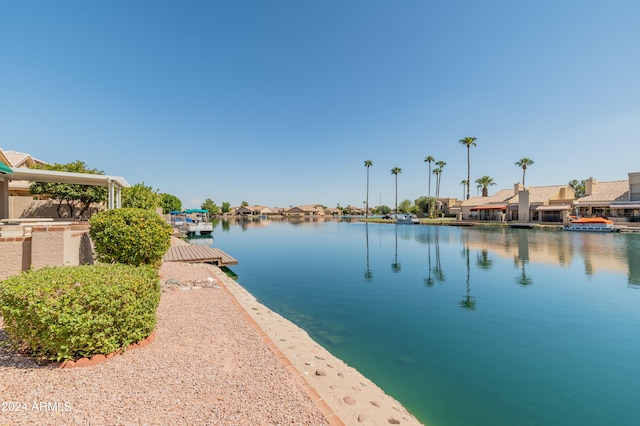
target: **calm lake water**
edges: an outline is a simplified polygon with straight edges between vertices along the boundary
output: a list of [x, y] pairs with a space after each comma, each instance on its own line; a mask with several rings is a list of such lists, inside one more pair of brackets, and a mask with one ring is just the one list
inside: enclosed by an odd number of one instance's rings
[[634, 425], [640, 422], [640, 250], [640, 234], [598, 234], [527, 230], [303, 221], [218, 222], [213, 239], [199, 241], [223, 249], [240, 261], [234, 268], [240, 283], [262, 303], [305, 329], [316, 341], [379, 385], [427, 425]]

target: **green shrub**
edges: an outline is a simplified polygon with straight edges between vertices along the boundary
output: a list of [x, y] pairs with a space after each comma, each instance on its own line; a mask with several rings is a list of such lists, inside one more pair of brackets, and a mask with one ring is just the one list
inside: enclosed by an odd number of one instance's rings
[[158, 265], [169, 247], [172, 229], [158, 214], [148, 210], [132, 208], [121, 208], [101, 212], [93, 215], [90, 221], [90, 234], [99, 261], [109, 263], [121, 263], [138, 266], [144, 264]]
[[49, 267], [11, 277], [0, 283], [0, 312], [3, 317], [5, 330], [11, 342], [38, 360], [60, 361], [110, 353], [146, 338], [156, 327], [156, 312], [160, 298], [160, 284], [157, 270], [149, 266], [137, 267], [117, 264], [69, 267]]

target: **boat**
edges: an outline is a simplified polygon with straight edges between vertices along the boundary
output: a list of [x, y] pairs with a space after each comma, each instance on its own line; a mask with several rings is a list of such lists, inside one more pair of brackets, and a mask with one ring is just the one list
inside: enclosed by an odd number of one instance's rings
[[190, 209], [183, 211], [172, 211], [170, 214], [170, 222], [175, 229], [188, 236], [193, 236], [210, 235], [213, 230], [213, 224], [209, 220], [208, 211], [201, 209]]
[[396, 224], [419, 224], [420, 222], [416, 215], [412, 214], [402, 214], [404, 215], [400, 215], [396, 216]]
[[577, 231], [600, 232], [616, 232], [620, 229], [613, 227], [613, 221], [605, 218], [599, 217], [595, 217], [593, 218], [580, 218], [572, 220], [568, 225], [565, 225], [563, 229], [566, 231]]

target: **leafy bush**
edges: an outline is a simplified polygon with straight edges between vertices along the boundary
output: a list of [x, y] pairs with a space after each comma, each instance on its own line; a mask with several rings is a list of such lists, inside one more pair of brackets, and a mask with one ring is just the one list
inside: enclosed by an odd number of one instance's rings
[[149, 266], [139, 267], [124, 265], [90, 265], [73, 267], [49, 267], [11, 277], [0, 283], [0, 312], [3, 316], [4, 326], [11, 342], [38, 360], [60, 361], [110, 353], [146, 338], [156, 327], [156, 312], [160, 298], [160, 284], [157, 270]]
[[148, 210], [132, 208], [120, 208], [101, 212], [94, 215], [90, 220], [90, 234], [99, 261], [109, 263], [114, 262], [138, 266], [143, 264], [158, 265], [170, 246], [170, 239], [173, 229], [157, 214]]

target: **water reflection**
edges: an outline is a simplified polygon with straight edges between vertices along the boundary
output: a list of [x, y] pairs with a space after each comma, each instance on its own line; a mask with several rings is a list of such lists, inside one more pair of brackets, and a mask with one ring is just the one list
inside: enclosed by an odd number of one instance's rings
[[469, 310], [476, 310], [476, 303], [475, 298], [471, 296], [470, 275], [470, 258], [468, 245], [463, 248], [463, 256], [466, 262], [466, 294], [463, 300], [459, 302], [460, 307]]
[[395, 251], [394, 260], [391, 265], [391, 270], [395, 273], [396, 273], [400, 272], [401, 268], [401, 264], [398, 260], [398, 225], [393, 225], [395, 226], [395, 230], [394, 234], [395, 238]]
[[365, 281], [369, 282], [373, 279], [373, 274], [370, 267], [370, 262], [369, 239], [369, 223], [365, 223], [365, 229], [366, 251], [366, 269], [364, 273], [364, 275]]
[[[539, 263], [567, 268], [579, 265], [586, 276], [602, 272], [626, 273], [628, 285], [640, 287], [640, 238], [633, 234], [600, 234], [503, 228], [467, 229], [453, 229], [441, 226], [418, 226], [375, 225], [380, 227], [380, 245], [383, 246], [382, 231], [386, 226], [393, 227], [394, 251], [390, 268], [395, 274], [402, 271], [402, 255], [399, 251], [399, 240], [414, 240], [426, 246], [426, 275], [422, 281], [427, 287], [446, 282], [447, 271], [443, 267], [441, 250], [443, 246], [458, 243], [463, 245], [476, 260], [472, 263], [475, 268], [488, 271], [492, 269], [497, 258], [512, 259], [519, 273], [515, 279], [519, 285], [528, 286], [535, 282], [528, 271], [530, 265]], [[295, 226], [321, 227], [326, 222], [357, 222], [359, 218], [321, 217], [263, 218], [256, 217], [226, 217], [213, 219], [214, 232], [228, 232], [233, 225], [245, 230], [270, 226], [275, 223], [284, 223]], [[364, 278], [367, 282], [372, 280], [375, 272], [371, 266], [371, 250], [369, 242], [370, 223], [364, 223], [366, 253]]]

